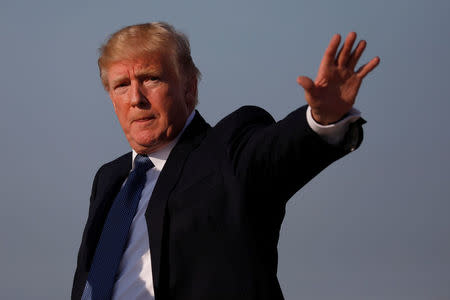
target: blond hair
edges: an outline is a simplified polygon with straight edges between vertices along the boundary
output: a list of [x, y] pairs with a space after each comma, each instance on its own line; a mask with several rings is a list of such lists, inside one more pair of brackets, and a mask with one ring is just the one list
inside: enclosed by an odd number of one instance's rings
[[[105, 89], [109, 89], [107, 78], [108, 68], [114, 63], [122, 60], [133, 59], [154, 54], [158, 52], [165, 54], [173, 66], [178, 77], [186, 82], [194, 79], [199, 81], [201, 77], [201, 73], [195, 65], [192, 59], [190, 51], [190, 44], [186, 35], [178, 31], [172, 26], [164, 22], [153, 22], [124, 27], [111, 35], [105, 43], [99, 49], [100, 53], [98, 63], [102, 83]], [[197, 94], [194, 99], [197, 103]]]

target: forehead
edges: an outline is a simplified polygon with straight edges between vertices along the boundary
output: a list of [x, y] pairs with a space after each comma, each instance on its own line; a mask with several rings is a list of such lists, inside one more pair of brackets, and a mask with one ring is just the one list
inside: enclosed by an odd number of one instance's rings
[[137, 72], [150, 71], [170, 71], [165, 69], [171, 68], [166, 62], [167, 60], [162, 55], [158, 54], [148, 55], [130, 59], [125, 59], [116, 61], [109, 66], [108, 71], [108, 75], [112, 76], [122, 74], [129, 74]]

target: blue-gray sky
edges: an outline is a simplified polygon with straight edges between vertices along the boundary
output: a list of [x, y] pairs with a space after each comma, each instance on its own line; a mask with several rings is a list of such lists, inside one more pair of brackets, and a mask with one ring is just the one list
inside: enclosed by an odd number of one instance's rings
[[363, 83], [356, 104], [368, 122], [365, 126], [365, 141], [359, 150], [332, 165], [294, 196], [289, 203], [279, 245], [279, 277], [286, 299], [446, 299], [450, 299], [450, 138], [448, 116], [450, 112], [450, 2], [445, 0], [404, 0], [228, 1], [109, 1], [3, 0], [0, 6], [0, 81], [2, 105], [0, 112], [1, 144], [0, 197], [0, 288], [3, 299], [69, 299], [77, 252], [87, 214], [91, 184], [95, 172], [101, 164], [129, 150], [109, 100], [101, 85], [96, 64], [97, 50], [108, 34], [126, 25], [160, 20], [170, 22], [190, 37], [193, 57], [204, 76], [199, 88], [199, 110], [211, 124], [243, 104], [260, 105], [279, 119], [305, 102], [302, 89], [295, 83], [298, 74], [314, 77], [324, 50], [333, 34], [355, 31], [369, 43], [362, 62], [379, 55], [382, 63]]

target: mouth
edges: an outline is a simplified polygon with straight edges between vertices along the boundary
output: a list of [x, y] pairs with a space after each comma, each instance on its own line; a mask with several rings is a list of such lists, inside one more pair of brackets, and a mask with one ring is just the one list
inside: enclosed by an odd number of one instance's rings
[[154, 120], [155, 118], [155, 116], [151, 115], [153, 116], [148, 116], [135, 119], [133, 122], [139, 123], [143, 123]]

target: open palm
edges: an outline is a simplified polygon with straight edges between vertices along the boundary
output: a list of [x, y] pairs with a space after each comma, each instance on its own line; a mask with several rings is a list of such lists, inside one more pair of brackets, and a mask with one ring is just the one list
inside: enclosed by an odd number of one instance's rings
[[354, 51], [350, 52], [356, 39], [356, 33], [352, 32], [348, 35], [342, 47], [336, 56], [341, 38], [339, 34], [333, 36], [321, 62], [317, 76], [314, 82], [308, 77], [304, 76], [298, 76], [297, 81], [305, 90], [305, 97], [311, 109], [313, 117], [316, 121], [322, 124], [328, 124], [336, 122], [344, 116], [353, 106], [360, 86], [364, 77], [374, 69], [379, 64], [380, 60], [378, 57], [373, 58], [370, 62], [362, 66], [356, 72], [354, 69], [366, 46], [366, 42], [362, 40], [358, 44]]

